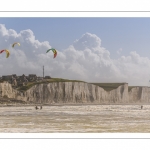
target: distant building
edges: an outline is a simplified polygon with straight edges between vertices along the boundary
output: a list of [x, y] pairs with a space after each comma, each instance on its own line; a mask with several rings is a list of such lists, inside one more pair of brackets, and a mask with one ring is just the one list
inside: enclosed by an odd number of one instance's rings
[[[20, 76], [15, 75], [17, 74], [13, 74], [11, 75], [4, 75], [1, 77], [0, 78], [1, 79], [8, 82], [12, 84], [12, 86], [16, 86], [14, 87], [18, 86], [27, 85], [28, 82], [33, 82], [31, 81], [35, 82], [36, 81], [37, 82], [41, 80], [43, 80], [43, 77], [39, 77], [38, 75], [38, 78], [36, 74], [29, 74], [28, 76], [24, 76], [26, 75], [24, 74]], [[44, 79], [52, 79], [51, 78], [50, 76], [45, 76]]]
[[47, 79], [51, 79], [51, 77], [50, 76], [46, 76], [43, 78]]
[[13, 79], [14, 78], [17, 78], [17, 75], [16, 74], [12, 74]]
[[36, 74], [29, 74], [28, 78], [30, 82], [31, 81], [36, 81], [37, 79], [37, 78]]
[[3, 77], [2, 75], [2, 80], [7, 80], [7, 81], [12, 79], [12, 75], [4, 75]]

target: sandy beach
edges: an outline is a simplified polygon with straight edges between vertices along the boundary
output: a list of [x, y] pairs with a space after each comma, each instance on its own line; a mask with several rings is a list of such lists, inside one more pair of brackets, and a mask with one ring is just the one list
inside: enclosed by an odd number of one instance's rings
[[150, 119], [150, 105], [143, 105], [143, 109], [141, 109], [140, 105], [71, 105], [63, 106], [65, 105], [53, 106], [45, 106], [41, 109], [35, 110], [35, 105], [25, 106], [21, 105], [21, 107], [17, 106], [10, 106], [0, 107], [0, 132], [3, 133], [53, 133], [90, 133], [145, 133], [150, 132], [150, 125], [149, 127]]

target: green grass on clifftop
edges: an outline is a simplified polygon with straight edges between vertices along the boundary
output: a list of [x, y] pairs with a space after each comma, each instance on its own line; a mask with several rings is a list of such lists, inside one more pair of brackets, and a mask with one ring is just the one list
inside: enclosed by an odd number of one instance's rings
[[110, 91], [115, 89], [124, 84], [126, 83], [90, 83], [96, 85], [102, 88], [106, 91]]
[[[50, 79], [46, 79], [36, 82], [28, 82], [28, 84], [24, 86], [20, 86], [16, 88], [17, 90], [21, 91], [25, 91], [31, 88], [32, 86], [40, 84], [46, 84], [54, 82], [81, 82], [88, 83], [83, 81], [77, 80], [73, 80], [58, 78], [52, 78]], [[115, 89], [119, 87], [121, 85], [126, 84], [124, 83], [89, 83], [95, 85], [96, 85], [102, 88], [106, 91], [110, 91]], [[0, 80], [0, 82], [3, 82], [3, 80]]]
[[34, 82], [29, 82], [27, 85], [19, 87], [19, 88], [16, 89], [20, 91], [25, 91], [31, 88], [32, 86], [40, 84], [46, 84], [56, 82], [85, 82], [83, 81], [77, 80], [73, 80], [58, 78], [53, 78], [49, 79], [44, 79], [44, 81]]

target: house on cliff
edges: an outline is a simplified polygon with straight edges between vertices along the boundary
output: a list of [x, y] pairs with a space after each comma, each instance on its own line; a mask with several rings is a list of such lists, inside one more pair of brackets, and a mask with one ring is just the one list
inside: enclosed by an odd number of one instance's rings
[[[1, 78], [1, 80], [9, 82], [9, 83], [13, 85], [12, 86], [16, 87], [14, 86], [22, 86], [27, 85], [28, 82], [33, 82], [43, 80], [43, 77], [37, 77], [37, 75], [35, 74], [30, 74], [27, 76], [24, 74], [20, 76], [15, 75], [17, 74], [13, 74], [11, 75], [3, 75]], [[44, 79], [51, 79], [51, 77], [49, 76], [45, 76]]]
[[29, 74], [28, 79], [30, 81], [36, 81], [37, 79], [37, 75], [35, 74]]
[[14, 86], [21, 86], [27, 84], [28, 82], [27, 77], [29, 77], [24, 75], [24, 73], [22, 76], [18, 76], [15, 74], [11, 74], [13, 75], [9, 75], [5, 76], [7, 75], [2, 76], [2, 80], [7, 81]]
[[2, 80], [8, 81], [12, 79], [12, 75], [4, 75], [3, 77], [2, 75]]
[[51, 79], [51, 77], [49, 76], [45, 76], [44, 79]]

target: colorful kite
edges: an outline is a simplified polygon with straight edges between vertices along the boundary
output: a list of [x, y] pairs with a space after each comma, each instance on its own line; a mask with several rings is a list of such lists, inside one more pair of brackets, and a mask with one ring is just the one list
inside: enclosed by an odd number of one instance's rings
[[20, 45], [21, 44], [16, 42], [12, 45], [13, 49], [15, 45], [18, 44], [19, 47]]
[[6, 52], [6, 57], [7, 59], [10, 55], [10, 54], [9, 50], [5, 49], [6, 50], [2, 50], [1, 49], [0, 54], [4, 52]]
[[54, 54], [54, 59], [57, 55], [57, 53], [56, 49], [52, 48], [50, 49], [48, 49], [46, 53], [47, 53], [51, 50], [52, 50]]

